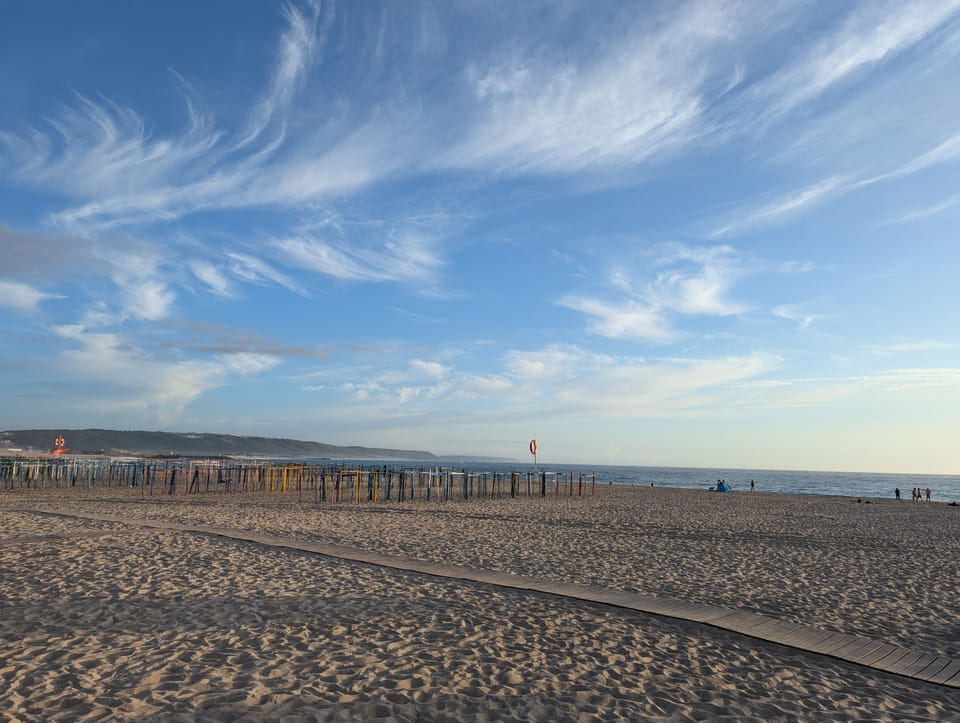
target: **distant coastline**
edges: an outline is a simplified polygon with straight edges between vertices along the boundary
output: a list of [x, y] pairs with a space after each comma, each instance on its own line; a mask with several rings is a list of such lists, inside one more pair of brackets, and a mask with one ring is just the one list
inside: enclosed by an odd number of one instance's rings
[[[345, 446], [305, 440], [208, 433], [188, 433], [149, 431], [130, 431], [99, 429], [33, 429], [0, 431], [0, 455], [32, 455], [49, 453], [58, 437], [64, 437], [66, 454], [151, 457], [248, 457], [417, 461], [438, 462], [451, 457], [442, 458], [428, 451], [366, 447], [353, 445]], [[458, 455], [454, 458], [466, 461], [482, 461], [489, 458]]]

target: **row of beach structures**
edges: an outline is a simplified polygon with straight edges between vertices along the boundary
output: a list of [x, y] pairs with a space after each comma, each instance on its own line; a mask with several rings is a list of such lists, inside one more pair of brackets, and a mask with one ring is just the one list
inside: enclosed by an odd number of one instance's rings
[[63, 457], [8, 458], [0, 458], [0, 490], [33, 490], [117, 487], [138, 488], [142, 496], [247, 493], [298, 493], [301, 501], [352, 503], [427, 500], [438, 501], [531, 496], [592, 496], [596, 494], [596, 473], [547, 471], [536, 469], [508, 472], [481, 472], [442, 467], [396, 467], [330, 463], [324, 464], [232, 459], [175, 459], [157, 460]]

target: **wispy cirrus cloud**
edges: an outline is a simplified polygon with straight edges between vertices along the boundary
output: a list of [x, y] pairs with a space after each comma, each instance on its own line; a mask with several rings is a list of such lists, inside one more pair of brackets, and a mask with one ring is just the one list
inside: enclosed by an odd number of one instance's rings
[[652, 280], [639, 275], [634, 279], [630, 273], [619, 267], [610, 273], [610, 287], [621, 291], [623, 295], [618, 300], [581, 295], [570, 295], [562, 298], [556, 303], [586, 315], [589, 319], [587, 331], [606, 337], [640, 339], [655, 343], [667, 343], [675, 340], [682, 334], [674, 327], [673, 319], [680, 315], [728, 316], [744, 312], [744, 306], [727, 298], [733, 286], [747, 269], [730, 246], [722, 246], [698, 248], [679, 244], [672, 244], [662, 248], [660, 255], [652, 264], [657, 270]]
[[214, 294], [227, 298], [231, 298], [234, 294], [230, 282], [220, 269], [208, 262], [201, 260], [194, 260], [189, 266], [192, 273]]
[[[796, 216], [805, 213], [845, 195], [879, 183], [890, 182], [917, 174], [940, 165], [960, 162], [960, 134], [953, 134], [932, 148], [921, 152], [889, 170], [871, 176], [830, 176], [811, 185], [782, 194], [779, 198], [762, 205], [742, 208], [737, 211], [735, 217], [716, 229], [710, 234], [711, 238], [734, 236], [754, 229], [783, 223]], [[901, 215], [888, 223], [904, 223], [923, 219], [943, 212], [960, 203], [960, 194], [955, 194], [939, 203], [923, 209]]]
[[790, 408], [827, 408], [832, 405], [856, 401], [884, 399], [907, 399], [930, 394], [960, 396], [960, 369], [949, 367], [932, 368], [897, 368], [874, 373], [843, 377], [803, 377], [795, 378], [748, 380], [731, 385], [732, 399], [738, 399], [741, 406], [760, 406], [771, 409]]
[[960, 193], [956, 193], [936, 203], [926, 207], [909, 211], [887, 221], [888, 224], [907, 224], [923, 220], [937, 216], [955, 209], [960, 208]]
[[757, 208], [744, 209], [737, 217], [711, 233], [711, 238], [719, 238], [737, 234], [757, 227], [778, 223], [785, 219], [808, 210], [841, 194], [851, 191], [856, 186], [846, 177], [832, 176], [801, 189], [789, 192], [774, 200]]
[[873, 346], [868, 349], [871, 353], [879, 355], [908, 354], [912, 354], [918, 352], [929, 352], [954, 350], [960, 348], [960, 344], [935, 340], [921, 340], [919, 341], [906, 342], [884, 346]]
[[438, 157], [440, 166], [493, 169], [505, 173], [567, 173], [617, 169], [634, 166], [649, 159], [679, 150], [706, 131], [705, 94], [710, 93], [715, 49], [732, 39], [734, 26], [742, 20], [725, 5], [696, 3], [682, 6], [666, 27], [637, 25], [611, 38], [594, 57], [574, 62], [557, 52], [519, 54], [469, 65], [464, 76], [474, 102], [464, 136]]
[[276, 285], [287, 289], [301, 296], [310, 297], [309, 292], [297, 280], [277, 269], [272, 265], [253, 255], [237, 251], [225, 251], [224, 256], [227, 260], [225, 267], [233, 277], [248, 283], [259, 285]]
[[[279, 114], [279, 126], [284, 124], [283, 114], [289, 108], [299, 87], [303, 85], [305, 77], [325, 41], [325, 33], [333, 13], [328, 7], [324, 13], [324, 5], [318, 0], [311, 0], [304, 9], [291, 4], [285, 5], [283, 10], [287, 25], [279, 38], [277, 57], [268, 89], [252, 111], [247, 132], [238, 145], [242, 147], [256, 140]], [[323, 29], [318, 27], [322, 15], [325, 21]]]
[[799, 59], [786, 65], [767, 79], [753, 86], [749, 94], [761, 100], [761, 122], [768, 122], [816, 99], [851, 78], [909, 49], [954, 19], [960, 11], [960, 3], [955, 0], [932, 0], [904, 3], [893, 0], [871, 2], [855, 5], [840, 25], [822, 36], [821, 40], [804, 49]]
[[773, 309], [773, 314], [780, 318], [796, 323], [798, 328], [802, 330], [809, 328], [818, 318], [818, 315], [806, 312], [796, 305], [779, 305]]
[[343, 238], [332, 232], [321, 238], [308, 234], [275, 240], [272, 244], [288, 263], [336, 278], [354, 281], [393, 281], [406, 282], [428, 279], [443, 262], [436, 250], [435, 241], [416, 231], [400, 229], [389, 233], [385, 241], [374, 232], [373, 239]]
[[138, 113], [131, 108], [103, 99], [99, 102], [78, 94], [73, 105], [65, 106], [48, 119], [46, 129], [38, 125], [19, 135], [5, 131], [0, 132], [0, 144], [6, 151], [6, 163], [15, 178], [32, 186], [50, 189], [81, 199], [127, 198], [136, 193], [149, 193], [157, 187], [169, 184], [174, 177], [181, 181], [183, 171], [198, 166], [205, 167], [222, 134], [213, 127], [212, 119], [197, 112], [188, 101], [190, 123], [182, 134], [157, 138]]

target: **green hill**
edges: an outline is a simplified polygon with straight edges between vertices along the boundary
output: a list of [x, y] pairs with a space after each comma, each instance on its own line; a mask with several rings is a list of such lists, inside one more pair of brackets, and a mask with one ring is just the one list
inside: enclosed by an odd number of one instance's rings
[[203, 433], [186, 433], [92, 429], [47, 429], [43, 430], [12, 430], [0, 432], [0, 452], [18, 450], [25, 454], [50, 452], [58, 435], [64, 437], [68, 452], [80, 454], [208, 456], [235, 455], [292, 458], [387, 459], [429, 461], [439, 459], [430, 452], [353, 446], [340, 446], [317, 442], [290, 439]]

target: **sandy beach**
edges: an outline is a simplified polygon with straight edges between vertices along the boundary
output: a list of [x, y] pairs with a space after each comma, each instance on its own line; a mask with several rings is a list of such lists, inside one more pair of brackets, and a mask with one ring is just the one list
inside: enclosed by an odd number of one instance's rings
[[[870, 637], [941, 655], [960, 658], [960, 510], [941, 504], [686, 490], [603, 486], [597, 496], [320, 506], [293, 494], [150, 496], [137, 488], [0, 492], [0, 720], [721, 720], [945, 720], [960, 717], [960, 691], [884, 673], [705, 626], [556, 597], [434, 577], [193, 533], [146, 530], [134, 520], [146, 519], [249, 530], [546, 579], [628, 590], [751, 611], [824, 629]], [[115, 515], [127, 522], [101, 522], [47, 514], [36, 511]]]

